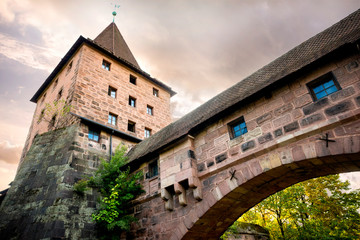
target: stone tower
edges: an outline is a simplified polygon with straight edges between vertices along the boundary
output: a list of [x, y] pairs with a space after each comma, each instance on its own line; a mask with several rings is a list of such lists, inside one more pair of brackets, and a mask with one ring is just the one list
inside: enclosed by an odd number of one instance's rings
[[[37, 105], [15, 179], [0, 207], [0, 239], [96, 239], [95, 228], [91, 215], [96, 205], [97, 193], [92, 190], [87, 191], [83, 197], [73, 192], [73, 185], [85, 176], [92, 173], [98, 166], [101, 158], [108, 159], [120, 143], [131, 147], [168, 125], [171, 121], [170, 108], [170, 97], [176, 93], [169, 87], [142, 70], [128, 47], [115, 23], [111, 23], [93, 40], [80, 36], [31, 99]], [[63, 115], [61, 111], [64, 106], [71, 106], [70, 111]], [[156, 161], [154, 173], [158, 174]]]
[[[34, 139], [38, 135], [53, 129], [73, 124], [75, 122], [81, 122], [84, 132], [87, 136], [91, 147], [111, 154], [115, 146], [122, 142], [130, 147], [163, 128], [171, 122], [170, 107], [170, 99], [175, 93], [171, 88], [142, 71], [116, 25], [113, 21], [93, 40], [80, 36], [32, 98], [31, 101], [37, 104], [32, 122], [22, 155], [21, 162], [22, 162]], [[46, 112], [49, 116], [46, 104], [52, 105], [55, 100], [71, 106], [70, 115], [65, 118], [54, 111], [51, 116], [43, 117]]]

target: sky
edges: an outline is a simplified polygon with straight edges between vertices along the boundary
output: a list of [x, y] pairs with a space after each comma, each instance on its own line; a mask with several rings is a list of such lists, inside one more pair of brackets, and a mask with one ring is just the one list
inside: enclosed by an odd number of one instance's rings
[[[217, 94], [243, 79], [271, 61], [360, 8], [360, 0], [205, 0], [51, 0], [0, 0], [0, 190], [7, 188], [8, 184], [13, 180], [35, 107], [29, 100], [80, 35], [93, 39], [113, 20], [112, 13], [115, 9], [118, 13], [114, 20], [142, 69], [171, 87], [178, 93], [172, 99], [171, 106], [174, 119], [179, 118]], [[360, 187], [360, 174], [350, 173], [342, 177], [351, 180], [353, 189]]]

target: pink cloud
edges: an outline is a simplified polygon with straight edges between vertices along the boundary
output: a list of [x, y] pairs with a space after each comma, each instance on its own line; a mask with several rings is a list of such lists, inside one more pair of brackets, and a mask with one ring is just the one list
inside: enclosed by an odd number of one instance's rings
[[13, 145], [7, 141], [1, 141], [0, 144], [0, 161], [3, 161], [10, 164], [17, 164], [19, 161], [21, 154], [22, 150], [22, 146], [18, 145]]

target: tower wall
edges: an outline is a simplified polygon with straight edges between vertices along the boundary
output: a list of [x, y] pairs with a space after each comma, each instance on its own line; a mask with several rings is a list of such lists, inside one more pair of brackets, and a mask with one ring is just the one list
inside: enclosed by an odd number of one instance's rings
[[91, 219], [91, 215], [96, 205], [97, 194], [91, 190], [87, 191], [83, 197], [73, 192], [74, 183], [93, 171], [98, 166], [101, 156], [107, 158], [104, 154], [96, 148], [81, 148], [78, 144], [84, 136], [83, 130], [78, 123], [68, 127], [45, 133], [36, 137], [21, 166], [13, 183], [0, 207], [0, 235], [2, 239], [95, 239], [94, 224]]
[[[49, 131], [49, 119], [51, 119], [51, 115], [46, 117], [47, 120], [40, 120], [41, 112], [46, 109], [46, 104], [51, 104], [57, 100], [65, 100], [68, 104], [73, 105], [72, 99], [76, 83], [77, 76], [79, 71], [81, 61], [82, 49], [79, 49], [63, 68], [52, 80], [48, 87], [42, 93], [37, 100], [35, 109], [32, 121], [23, 151], [20, 163], [21, 164], [33, 141], [35, 136]], [[62, 126], [74, 124], [72, 120], [65, 122], [67, 123]], [[61, 90], [61, 96], [58, 94]]]
[[[145, 128], [151, 129], [152, 133], [154, 133], [171, 123], [170, 104], [170, 94], [166, 91], [148, 80], [141, 75], [120, 64], [113, 59], [86, 45], [82, 46], [82, 60], [76, 83], [73, 102], [74, 107], [73, 112], [79, 115], [116, 129], [141, 139], [144, 139], [144, 132]], [[109, 112], [117, 116], [117, 121], [115, 125], [108, 123]], [[116, 89], [116, 98], [109, 96], [108, 92], [109, 86]], [[135, 132], [128, 131], [128, 121], [135, 123]], [[110, 64], [110, 71], [102, 68], [103, 59]], [[135, 107], [129, 106], [129, 97], [136, 99]], [[147, 105], [153, 107], [153, 115], [147, 114]], [[136, 77], [136, 85], [130, 82], [130, 75]], [[153, 95], [153, 87], [159, 91], [159, 97]]]

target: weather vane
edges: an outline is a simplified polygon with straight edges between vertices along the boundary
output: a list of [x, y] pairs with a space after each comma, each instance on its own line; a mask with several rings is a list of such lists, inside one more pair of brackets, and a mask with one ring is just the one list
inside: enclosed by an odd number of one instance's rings
[[116, 9], [120, 7], [120, 5], [118, 4], [114, 4], [114, 11], [112, 12], [113, 18], [113, 23], [115, 20], [115, 18], [117, 14]]

